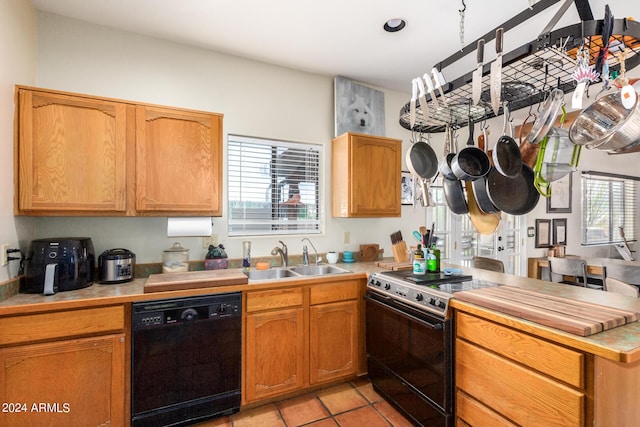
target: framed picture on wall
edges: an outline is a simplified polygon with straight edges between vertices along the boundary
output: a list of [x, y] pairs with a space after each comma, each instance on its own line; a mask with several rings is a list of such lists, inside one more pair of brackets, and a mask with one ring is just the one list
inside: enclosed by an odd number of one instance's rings
[[401, 205], [413, 205], [414, 196], [413, 193], [414, 187], [413, 182], [413, 178], [410, 172], [406, 171], [402, 171], [401, 178]]
[[551, 238], [551, 219], [535, 219], [535, 248], [547, 248], [551, 247], [552, 243]]
[[572, 180], [572, 173], [570, 173], [565, 176], [555, 181], [550, 184], [551, 194], [547, 199], [547, 213], [571, 213], [571, 202]]
[[384, 92], [375, 89], [355, 82], [343, 77], [336, 77], [334, 82], [335, 124], [335, 137], [347, 132], [354, 132], [379, 136], [385, 136], [385, 121]]
[[558, 218], [552, 220], [553, 227], [553, 245], [566, 245], [567, 241], [567, 218]]

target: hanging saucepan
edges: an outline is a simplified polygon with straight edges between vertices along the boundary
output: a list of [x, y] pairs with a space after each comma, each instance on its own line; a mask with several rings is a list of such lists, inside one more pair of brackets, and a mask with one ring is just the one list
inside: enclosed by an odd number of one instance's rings
[[534, 173], [530, 166], [523, 163], [519, 174], [513, 178], [502, 175], [496, 169], [492, 169], [487, 176], [487, 189], [491, 200], [495, 207], [506, 213], [514, 215], [522, 215], [531, 211], [537, 204], [541, 195], [534, 186]]
[[455, 156], [455, 153], [452, 147], [453, 143], [452, 141], [451, 130], [447, 124], [445, 131], [445, 138], [443, 158], [439, 162], [438, 166], [438, 170], [440, 174], [443, 178], [450, 179], [457, 179], [457, 178], [451, 169], [451, 162]]
[[429, 179], [436, 175], [438, 168], [438, 159], [432, 147], [421, 138], [418, 142], [414, 142], [406, 154], [406, 161], [409, 171], [414, 175], [416, 175], [422, 178]]
[[[499, 211], [491, 201], [487, 188], [487, 177], [486, 175], [471, 182], [475, 201], [479, 209], [484, 213], [494, 213]], [[479, 138], [478, 146], [483, 148], [486, 153], [488, 144], [488, 126], [482, 126], [483, 134]], [[489, 174], [495, 168], [491, 167]], [[470, 208], [469, 207], [471, 213], [471, 206]], [[482, 144], [479, 142], [482, 141]]]
[[493, 164], [499, 173], [508, 177], [516, 177], [520, 172], [522, 164], [523, 164], [519, 146], [513, 138], [507, 134], [506, 130], [510, 123], [510, 116], [507, 103], [503, 104], [504, 116], [504, 123], [503, 134], [498, 140], [493, 150], [492, 156], [493, 158]]
[[489, 171], [491, 166], [487, 153], [477, 147], [474, 146], [473, 131], [473, 123], [470, 115], [468, 120], [469, 136], [466, 147], [459, 151], [453, 159], [451, 163], [451, 169], [458, 178], [465, 181], [469, 181], [474, 180], [486, 175]]

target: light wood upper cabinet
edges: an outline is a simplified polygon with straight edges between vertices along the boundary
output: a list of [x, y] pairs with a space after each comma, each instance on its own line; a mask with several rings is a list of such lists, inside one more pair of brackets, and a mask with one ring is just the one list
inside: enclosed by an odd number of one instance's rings
[[127, 104], [117, 102], [23, 89], [18, 89], [17, 140], [15, 155], [17, 159], [16, 213], [73, 212], [115, 212], [124, 214], [126, 207], [126, 184]]
[[221, 215], [222, 177], [222, 143], [222, 117], [218, 115], [139, 105], [136, 108], [136, 211], [141, 212], [181, 212], [185, 214]]
[[332, 216], [337, 217], [399, 217], [401, 213], [401, 194], [400, 190], [402, 159], [402, 140], [352, 133], [346, 133], [332, 140]]
[[148, 216], [222, 216], [222, 115], [205, 112], [150, 105], [84, 95], [17, 86], [16, 91], [17, 104], [15, 148], [16, 190], [14, 212], [19, 215]]

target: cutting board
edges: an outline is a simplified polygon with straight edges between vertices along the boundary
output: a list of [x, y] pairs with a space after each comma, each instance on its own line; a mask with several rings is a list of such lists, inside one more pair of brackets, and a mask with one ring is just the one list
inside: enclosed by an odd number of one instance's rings
[[376, 266], [386, 269], [395, 271], [402, 270], [411, 270], [413, 267], [411, 263], [409, 262], [382, 261], [381, 261], [375, 263]]
[[239, 270], [235, 269], [230, 270], [222, 269], [220, 270], [208, 270], [166, 274], [151, 274], [144, 286], [144, 293], [192, 289], [198, 288], [248, 284], [248, 277]]
[[554, 296], [543, 294], [533, 291], [507, 286], [499, 286], [455, 293], [454, 298], [497, 311], [581, 336], [587, 336], [630, 323], [637, 321], [640, 317], [640, 313]]

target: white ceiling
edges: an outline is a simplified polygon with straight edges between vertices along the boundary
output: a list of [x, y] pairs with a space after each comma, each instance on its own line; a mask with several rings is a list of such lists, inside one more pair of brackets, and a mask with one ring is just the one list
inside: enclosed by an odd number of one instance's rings
[[[159, 38], [323, 75], [342, 76], [370, 85], [410, 93], [412, 78], [421, 75], [461, 48], [459, 11], [462, 7], [462, 0], [163, 0], [31, 0], [37, 9], [109, 27]], [[529, 7], [529, 0], [465, 0], [464, 43], [468, 44]], [[563, 2], [559, 2], [505, 35], [505, 53], [534, 39]], [[590, 0], [595, 19], [604, 17], [604, 4], [609, 3], [615, 17], [629, 16], [640, 10], [636, 0]], [[475, 55], [470, 55], [443, 71], [447, 80], [452, 80], [475, 68]], [[386, 33], [382, 27], [386, 20], [401, 17], [408, 21], [407, 27], [399, 33]], [[555, 29], [580, 21], [573, 4]], [[485, 63], [496, 58], [493, 44], [486, 44]]]

